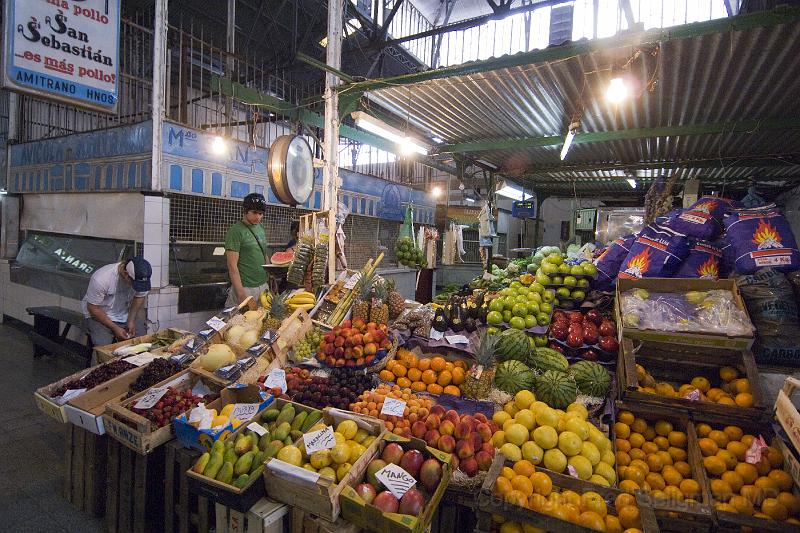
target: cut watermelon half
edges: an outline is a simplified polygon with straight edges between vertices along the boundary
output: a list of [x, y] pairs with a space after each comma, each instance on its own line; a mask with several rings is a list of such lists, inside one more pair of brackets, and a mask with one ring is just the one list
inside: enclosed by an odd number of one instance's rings
[[294, 253], [285, 251], [283, 252], [276, 252], [271, 256], [270, 261], [274, 265], [288, 265], [293, 261], [294, 257]]

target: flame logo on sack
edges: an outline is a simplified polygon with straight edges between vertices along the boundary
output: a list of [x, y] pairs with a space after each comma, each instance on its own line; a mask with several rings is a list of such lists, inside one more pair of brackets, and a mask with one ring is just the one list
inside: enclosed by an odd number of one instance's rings
[[651, 253], [650, 248], [645, 248], [641, 253], [636, 255], [628, 261], [627, 267], [624, 271], [625, 273], [635, 277], [640, 278], [649, 270], [650, 262], [650, 255]]
[[706, 261], [699, 266], [697, 271], [700, 278], [707, 279], [713, 279], [715, 280], [719, 278], [719, 271], [717, 262], [715, 261], [713, 257], [709, 257]]
[[754, 231], [752, 242], [757, 244], [757, 249], [760, 250], [772, 248], [778, 248], [782, 247], [781, 237], [777, 230], [764, 219], [763, 218], [759, 220], [759, 224], [755, 232]]
[[691, 211], [698, 211], [703, 213], [710, 214], [712, 210], [716, 207], [717, 202], [713, 201], [708, 201], [699, 203], [692, 207]]

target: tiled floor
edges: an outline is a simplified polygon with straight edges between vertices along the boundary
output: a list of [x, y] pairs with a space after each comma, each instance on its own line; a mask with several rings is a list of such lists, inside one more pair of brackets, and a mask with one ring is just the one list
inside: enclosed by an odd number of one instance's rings
[[65, 427], [42, 414], [35, 406], [33, 394], [36, 389], [77, 371], [81, 365], [56, 357], [44, 357], [34, 360], [31, 345], [25, 333], [8, 325], [0, 325], [0, 405], [3, 409], [0, 437], [0, 532], [104, 532], [103, 521], [75, 510], [62, 496], [65, 437]]

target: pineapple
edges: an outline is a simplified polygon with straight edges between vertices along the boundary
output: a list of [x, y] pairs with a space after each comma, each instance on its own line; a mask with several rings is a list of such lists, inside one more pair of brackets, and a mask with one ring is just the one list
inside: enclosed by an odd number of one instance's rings
[[369, 322], [370, 308], [370, 297], [374, 276], [362, 274], [354, 288], [354, 301], [352, 307], [352, 320], [361, 319], [365, 322]]
[[405, 300], [400, 293], [396, 291], [396, 285], [395, 280], [387, 280], [386, 282], [388, 294], [387, 301], [389, 313], [389, 317], [393, 319], [397, 318], [403, 311], [405, 306]]
[[495, 373], [496, 363], [495, 356], [497, 341], [495, 336], [482, 333], [479, 344], [475, 353], [476, 364], [474, 364], [465, 377], [465, 380], [461, 386], [463, 396], [474, 399], [483, 399], [487, 397], [491, 389]]
[[267, 330], [274, 331], [280, 328], [281, 324], [288, 314], [288, 310], [286, 302], [289, 292], [284, 292], [277, 295], [273, 296], [268, 309], [268, 316], [265, 322], [265, 327]]
[[374, 284], [374, 297], [372, 298], [369, 317], [371, 322], [378, 324], [388, 324], [389, 314], [389, 309], [387, 303], [388, 293], [386, 281], [382, 281]]

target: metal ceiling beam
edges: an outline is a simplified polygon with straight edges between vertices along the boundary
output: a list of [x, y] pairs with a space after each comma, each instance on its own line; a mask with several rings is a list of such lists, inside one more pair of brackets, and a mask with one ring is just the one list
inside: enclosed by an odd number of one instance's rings
[[345, 82], [353, 82], [354, 78], [340, 70], [330, 66], [325, 63], [310, 56], [302, 52], [298, 52], [296, 56], [297, 60], [317, 68], [326, 72], [329, 72], [335, 75]]
[[[501, 69], [560, 60], [601, 50], [641, 45], [647, 43], [661, 43], [673, 40], [734, 31], [739, 31], [756, 27], [766, 27], [800, 21], [800, 7], [790, 6], [782, 6], [771, 10], [738, 16], [645, 31], [626, 33], [612, 37], [575, 43], [463, 64], [433, 70], [377, 80], [371, 80], [344, 86], [339, 91], [358, 91], [362, 92], [400, 85], [408, 85], [431, 80], [486, 72]], [[437, 28], [431, 36], [445, 28]], [[387, 43], [398, 42], [394, 40]]]
[[[651, 128], [638, 128], [601, 132], [582, 132], [577, 134], [572, 141], [573, 145], [598, 142], [647, 138], [726, 133], [751, 133], [756, 131], [800, 129], [800, 118], [789, 118], [746, 120], [734, 122], [655, 127]], [[496, 139], [439, 146], [439, 153], [467, 153], [498, 150], [554, 146], [564, 145], [565, 135], [530, 137], [518, 139]]]
[[379, 33], [379, 40], [385, 40], [390, 25], [392, 21], [396, 15], [404, 0], [396, 0], [391, 10], [385, 18], [382, 24], [381, 29]]
[[633, 28], [635, 22], [635, 18], [629, 0], [619, 0], [619, 7], [623, 12], [626, 18], [628, 24], [628, 28]]

